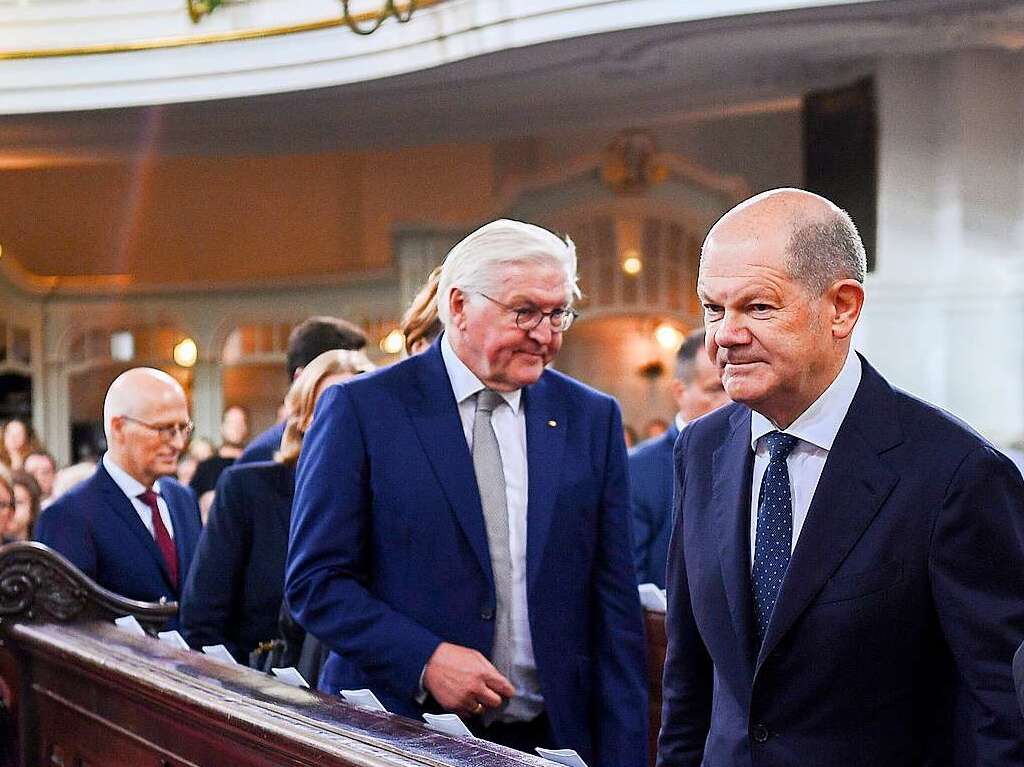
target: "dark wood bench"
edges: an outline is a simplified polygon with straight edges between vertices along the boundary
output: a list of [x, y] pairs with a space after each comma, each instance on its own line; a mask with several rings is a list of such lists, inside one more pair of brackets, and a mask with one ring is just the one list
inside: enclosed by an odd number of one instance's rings
[[[551, 767], [547, 761], [482, 741], [447, 737], [407, 718], [360, 709], [315, 691], [293, 687], [249, 668], [224, 664], [202, 654], [177, 648], [150, 636], [136, 636], [112, 624], [113, 617], [134, 614], [147, 631], [155, 633], [176, 610], [178, 605], [132, 602], [99, 588], [54, 552], [39, 544], [23, 543], [0, 547], [0, 684], [15, 746], [6, 754], [7, 764], [20, 766], [97, 767], [116, 765], [224, 767], [286, 765], [365, 767], [441, 767], [463, 765], [478, 767]], [[663, 658], [663, 616], [647, 616], [652, 660]], [[657, 724], [660, 707], [652, 700], [651, 727]], [[660, 673], [651, 668], [651, 680], [660, 689]]]

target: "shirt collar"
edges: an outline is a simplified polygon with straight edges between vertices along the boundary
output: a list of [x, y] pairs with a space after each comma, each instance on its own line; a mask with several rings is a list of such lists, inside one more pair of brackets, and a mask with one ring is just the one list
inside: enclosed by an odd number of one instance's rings
[[681, 432], [685, 426], [687, 422], [679, 412], [677, 412], [674, 419], [677, 430]]
[[[443, 333], [440, 344], [442, 357], [452, 388], [456, 401], [460, 404], [480, 391], [487, 388], [471, 370], [462, 361], [454, 351], [450, 345], [447, 333]], [[498, 392], [511, 408], [514, 414], [518, 414], [521, 400], [521, 388], [510, 392]]]
[[[102, 464], [115, 483], [129, 499], [135, 499], [148, 489], [140, 482], [131, 476], [112, 459], [109, 452], [105, 452], [102, 458]], [[153, 491], [159, 495], [160, 491], [159, 480], [154, 482]]]
[[[841, 371], [829, 386], [788, 428], [783, 431], [826, 451], [830, 450], [859, 386], [862, 374], [862, 365], [859, 357], [851, 347]], [[778, 428], [767, 418], [755, 410], [751, 419], [751, 448], [756, 450], [758, 439]]]

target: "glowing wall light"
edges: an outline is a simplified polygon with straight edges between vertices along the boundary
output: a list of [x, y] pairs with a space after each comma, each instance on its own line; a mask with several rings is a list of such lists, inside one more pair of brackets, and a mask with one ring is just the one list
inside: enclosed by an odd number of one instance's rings
[[189, 368], [195, 365], [198, 357], [198, 351], [196, 343], [192, 338], [186, 338], [176, 344], [173, 350], [173, 358], [176, 364], [182, 367]]

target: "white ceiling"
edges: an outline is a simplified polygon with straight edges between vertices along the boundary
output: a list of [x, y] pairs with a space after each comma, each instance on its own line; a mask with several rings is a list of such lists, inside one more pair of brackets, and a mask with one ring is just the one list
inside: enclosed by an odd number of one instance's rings
[[136, 108], [6, 116], [0, 117], [0, 169], [126, 158], [140, 153], [220, 155], [344, 150], [455, 141], [483, 141], [635, 122], [698, 120], [730, 110], [801, 97], [807, 90], [844, 82], [871, 72], [880, 58], [970, 48], [996, 48], [1024, 56], [1024, 3], [1001, 0], [895, 0], [664, 25], [576, 38], [500, 52], [401, 76], [349, 85], [275, 95]]

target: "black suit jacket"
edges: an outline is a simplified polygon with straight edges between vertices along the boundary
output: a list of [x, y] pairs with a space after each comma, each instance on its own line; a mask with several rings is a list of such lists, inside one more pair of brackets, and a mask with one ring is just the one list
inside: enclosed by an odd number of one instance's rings
[[1024, 723], [1015, 701], [1009, 661], [1024, 634], [1024, 482], [1011, 462], [973, 431], [949, 415], [890, 386], [864, 362], [862, 381], [830, 452], [783, 583], [763, 646], [756, 648], [750, 582], [749, 531], [752, 463], [749, 408], [734, 403], [688, 425], [676, 446], [676, 518], [668, 570], [668, 640], [659, 764], [673, 767], [812, 764], [816, 767], [905, 767], [909, 765], [1019, 765], [1024, 763]]
[[282, 597], [291, 505], [294, 488], [294, 468], [273, 462], [259, 462], [227, 468], [219, 481], [208, 522], [200, 538], [194, 563], [184, 589], [180, 611], [182, 635], [194, 647], [223, 643], [242, 664], [247, 663], [249, 654], [258, 643], [278, 636], [278, 618]]

